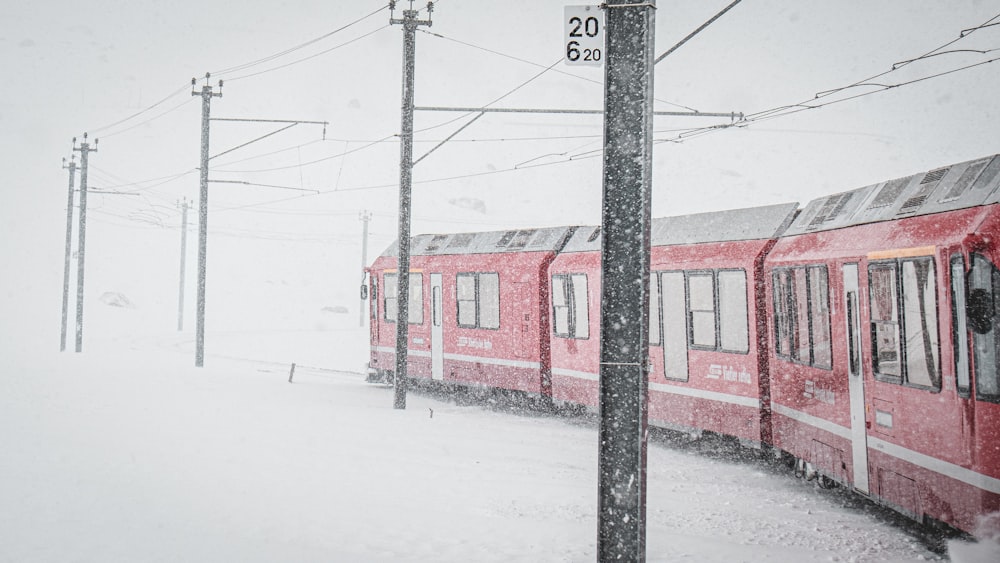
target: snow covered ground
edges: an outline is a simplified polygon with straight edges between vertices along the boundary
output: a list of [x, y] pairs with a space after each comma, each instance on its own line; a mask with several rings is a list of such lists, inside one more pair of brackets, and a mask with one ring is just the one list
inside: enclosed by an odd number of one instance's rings
[[[84, 354], [35, 353], [9, 345], [15, 335], [7, 334], [0, 381], [0, 561], [593, 561], [595, 557], [597, 460], [596, 427], [586, 420], [503, 412], [480, 406], [462, 406], [411, 392], [406, 411], [392, 409], [392, 389], [363, 383], [364, 333], [352, 315], [325, 321], [324, 330], [226, 331], [208, 332], [206, 368], [193, 368], [192, 334], [153, 329], [138, 310], [93, 307]], [[761, 464], [734, 462], [656, 443], [649, 449], [648, 561], [915, 561], [939, 558], [912, 536], [842, 493], [825, 491]], [[994, 560], [983, 546], [952, 546], [970, 552], [962, 561]], [[291, 361], [299, 362], [292, 384], [287, 383]]]

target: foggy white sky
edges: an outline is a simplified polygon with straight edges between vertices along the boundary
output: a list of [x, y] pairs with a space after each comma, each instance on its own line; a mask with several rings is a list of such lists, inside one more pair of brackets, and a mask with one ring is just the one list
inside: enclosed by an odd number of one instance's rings
[[[88, 230], [88, 294], [127, 289], [137, 301], [170, 310], [175, 302], [180, 198], [196, 199], [200, 106], [185, 86], [192, 78], [266, 57], [327, 33], [379, 9], [382, 0], [260, 2], [95, 0], [86, 3], [45, 1], [6, 6], [0, 25], [0, 67], [5, 71], [0, 96], [0, 143], [4, 156], [0, 226], [5, 334], [13, 333], [9, 319], [25, 310], [24, 301], [38, 302], [39, 330], [57, 330], [65, 218], [66, 176], [59, 159], [70, 154], [70, 139], [88, 130], [101, 139], [89, 182], [92, 187], [138, 192], [142, 195], [91, 197]], [[374, 210], [370, 258], [395, 238], [398, 144], [380, 143], [340, 158], [329, 158], [399, 132], [401, 32], [384, 11], [305, 49], [247, 69], [222, 74], [224, 97], [213, 101], [213, 116], [330, 121], [325, 142], [318, 127], [304, 125], [213, 161], [212, 177], [318, 190], [321, 195], [282, 189], [213, 184], [210, 254], [210, 290], [233, 309], [252, 296], [294, 300], [311, 293], [326, 304], [352, 303], [360, 266], [360, 209]], [[779, 119], [656, 146], [653, 213], [658, 216], [808, 199], [997, 152], [999, 62]], [[850, 84], [935, 49], [1000, 13], [997, 0], [778, 1], [746, 0], [656, 67], [656, 98], [707, 112], [754, 112], [811, 99], [818, 92]], [[491, 114], [483, 118], [415, 168], [413, 233], [600, 222], [600, 158], [561, 162], [600, 147], [600, 117]], [[476, 106], [488, 103], [534, 76], [561, 57], [563, 1], [439, 1], [430, 34], [417, 33], [417, 104]], [[603, 71], [557, 65], [496, 106], [601, 108], [602, 86], [561, 72], [600, 82]], [[663, 52], [730, 1], [659, 1], [656, 53]], [[996, 52], [943, 54], [908, 66], [876, 80], [891, 85], [993, 59]], [[217, 122], [212, 131], [212, 155], [272, 129]], [[708, 118], [656, 118], [656, 139], [674, 139], [680, 129], [726, 122]], [[1000, 25], [978, 31], [948, 48], [985, 51], [1000, 48]], [[464, 122], [459, 121], [417, 134], [417, 157]], [[422, 113], [416, 116], [417, 131], [452, 120], [459, 115]], [[369, 34], [353, 43], [298, 64], [248, 77]], [[106, 127], [180, 90], [157, 108], [121, 125]], [[551, 165], [509, 172], [526, 163]], [[487, 213], [467, 208], [479, 201]]]

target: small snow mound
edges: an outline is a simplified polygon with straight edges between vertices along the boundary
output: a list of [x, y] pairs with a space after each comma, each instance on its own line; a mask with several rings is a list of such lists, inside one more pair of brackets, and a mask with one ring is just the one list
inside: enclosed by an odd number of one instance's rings
[[994, 563], [1000, 560], [1000, 512], [994, 512], [979, 519], [974, 536], [979, 540], [973, 543], [957, 540], [948, 541], [948, 555], [953, 563]]
[[344, 314], [348, 313], [347, 307], [341, 306], [326, 306], [321, 309], [321, 312], [325, 313], [334, 314]]
[[123, 294], [118, 292], [104, 292], [100, 298], [101, 302], [109, 306], [131, 309], [135, 308], [134, 304]]

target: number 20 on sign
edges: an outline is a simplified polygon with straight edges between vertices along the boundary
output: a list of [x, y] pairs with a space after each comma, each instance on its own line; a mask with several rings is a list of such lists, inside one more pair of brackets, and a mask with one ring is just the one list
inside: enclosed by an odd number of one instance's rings
[[564, 19], [565, 60], [567, 65], [594, 66], [602, 66], [604, 56], [604, 12], [598, 6], [565, 6]]

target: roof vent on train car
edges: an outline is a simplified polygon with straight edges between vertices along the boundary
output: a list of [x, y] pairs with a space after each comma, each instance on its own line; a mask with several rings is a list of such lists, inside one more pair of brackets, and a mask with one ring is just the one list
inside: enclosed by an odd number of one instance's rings
[[517, 233], [517, 231], [506, 231], [502, 236], [496, 244], [497, 247], [506, 247], [514, 237]]
[[904, 202], [897, 214], [898, 215], [915, 212], [919, 208], [920, 208], [936, 188], [944, 176], [950, 169], [950, 167], [936, 170], [927, 173], [921, 181], [918, 191]]
[[594, 229], [594, 230], [587, 239], [587, 243], [594, 242], [600, 236], [601, 232], [601, 227], [599, 226]]
[[434, 235], [429, 243], [424, 250], [426, 252], [434, 252], [440, 249], [442, 244], [449, 238], [449, 235]]
[[821, 207], [816, 215], [811, 221], [806, 229], [812, 229], [816, 228], [822, 224], [833, 220], [841, 213], [854, 194], [852, 191], [828, 197]]
[[556, 232], [553, 230], [539, 230], [537, 234], [530, 242], [529, 246], [527, 247], [536, 248], [542, 247], [549, 244]]
[[895, 202], [895, 201], [911, 179], [907, 177], [889, 181], [885, 183], [878, 195], [868, 208], [871, 209], [888, 206]]
[[959, 199], [964, 192], [968, 189], [986, 166], [990, 160], [985, 159], [978, 162], [974, 162], [969, 166], [966, 169], [954, 184], [950, 187], [939, 201], [941, 203], [953, 201]]
[[507, 248], [512, 250], [517, 249], [523, 249], [532, 236], [536, 233], [537, 229], [530, 229], [526, 230], [522, 230], [518, 231], [513, 239], [510, 243]]
[[471, 243], [474, 237], [474, 235], [470, 233], [463, 233], [454, 235], [447, 245], [447, 248], [467, 248]]

